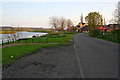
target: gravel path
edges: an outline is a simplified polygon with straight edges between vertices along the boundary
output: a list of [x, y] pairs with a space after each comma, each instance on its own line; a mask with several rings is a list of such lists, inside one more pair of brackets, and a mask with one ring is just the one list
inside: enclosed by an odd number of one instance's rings
[[71, 46], [61, 46], [48, 48], [44, 48], [39, 50], [35, 52], [30, 55], [24, 57], [5, 67], [3, 67], [3, 78], [80, 78], [81, 76], [80, 71], [79, 73], [79, 68], [76, 57], [75, 52], [73, 45], [69, 45]]

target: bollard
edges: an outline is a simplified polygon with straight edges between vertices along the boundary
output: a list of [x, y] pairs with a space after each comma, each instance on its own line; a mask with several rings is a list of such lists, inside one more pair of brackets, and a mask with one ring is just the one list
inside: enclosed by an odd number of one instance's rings
[[48, 43], [48, 38], [46, 38], [46, 43]]
[[2, 40], [2, 44], [3, 46], [3, 42]]
[[14, 44], [14, 39], [12, 39], [13, 41]]
[[8, 43], [9, 45], [9, 41], [8, 39]]

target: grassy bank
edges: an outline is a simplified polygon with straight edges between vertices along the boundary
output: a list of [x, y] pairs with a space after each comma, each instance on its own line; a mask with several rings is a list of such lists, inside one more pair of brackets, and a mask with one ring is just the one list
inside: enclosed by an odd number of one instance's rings
[[[25, 40], [18, 41], [12, 42], [10, 42], [9, 44], [12, 43], [46, 43], [46, 41], [45, 37], [47, 37], [48, 41], [47, 43], [57, 43], [55, 44], [29, 44], [19, 45], [8, 47], [3, 48], [2, 51], [2, 61], [3, 65], [5, 65], [14, 61], [17, 59], [18, 59], [24, 56], [25, 55], [29, 54], [37, 50], [38, 49], [45, 47], [52, 47], [56, 46], [69, 44], [71, 42], [68, 40], [71, 40], [73, 35], [77, 34], [75, 33], [50, 33], [42, 37], [43, 39], [40, 40], [39, 38], [34, 38], [34, 42], [32, 42], [32, 39], [29, 39], [25, 41]], [[7, 45], [9, 43], [6, 43], [3, 45]]]
[[3, 65], [10, 63], [24, 56], [25, 55], [30, 54], [32, 52], [36, 51], [38, 49], [48, 47], [53, 47], [63, 45], [61, 44], [23, 44], [25, 45], [20, 45], [8, 47], [3, 48], [2, 51], [2, 61]]
[[[59, 32], [57, 33], [50, 33], [46, 35], [41, 37], [31, 38], [30, 38], [26, 40], [22, 40], [11, 42], [9, 42], [9, 44], [12, 43], [61, 43], [65, 44], [69, 43], [69, 40], [73, 38], [71, 37], [77, 33], [63, 33]], [[8, 43], [4, 43], [3, 45], [8, 45]], [[47, 37], [47, 42], [46, 40]]]

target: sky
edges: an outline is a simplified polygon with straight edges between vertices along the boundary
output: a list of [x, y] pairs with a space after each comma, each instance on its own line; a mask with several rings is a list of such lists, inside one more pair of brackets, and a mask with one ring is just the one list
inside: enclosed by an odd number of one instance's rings
[[79, 23], [77, 22], [80, 22], [80, 17], [82, 13], [84, 18], [89, 14], [87, 13], [94, 12], [98, 12], [106, 19], [106, 23], [109, 24], [109, 21], [112, 19], [113, 13], [115, 9], [116, 5], [118, 1], [118, 0], [84, 0], [3, 0], [1, 1], [0, 2], [0, 15], [2, 18], [0, 20], [0, 25], [10, 25], [15, 26], [36, 27], [42, 27], [46, 28], [50, 27], [49, 21], [50, 17], [55, 16], [61, 17], [65, 17], [67, 19], [71, 19], [75, 25]]

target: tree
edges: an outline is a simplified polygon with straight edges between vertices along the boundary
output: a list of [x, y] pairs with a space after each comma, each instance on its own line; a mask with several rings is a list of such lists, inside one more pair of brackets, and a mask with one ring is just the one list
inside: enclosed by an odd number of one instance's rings
[[59, 21], [59, 24], [61, 28], [61, 31], [64, 31], [64, 29], [66, 26], [66, 19], [63, 17], [61, 17]]
[[99, 12], [91, 12], [88, 14], [89, 15], [85, 17], [86, 22], [88, 22], [89, 26], [89, 31], [90, 31], [97, 28], [98, 27], [103, 25], [103, 22], [102, 15], [99, 14]]
[[68, 32], [69, 30], [70, 32], [72, 25], [73, 27], [73, 23], [69, 18], [66, 22]]
[[54, 16], [52, 17], [50, 17], [50, 25], [56, 29], [54, 30], [57, 30], [59, 22], [58, 17]]
[[114, 12], [112, 20], [111, 19], [110, 23], [115, 24], [120, 24], [120, 0], [116, 6], [116, 8]]
[[118, 24], [120, 24], [120, 0], [118, 3]]

